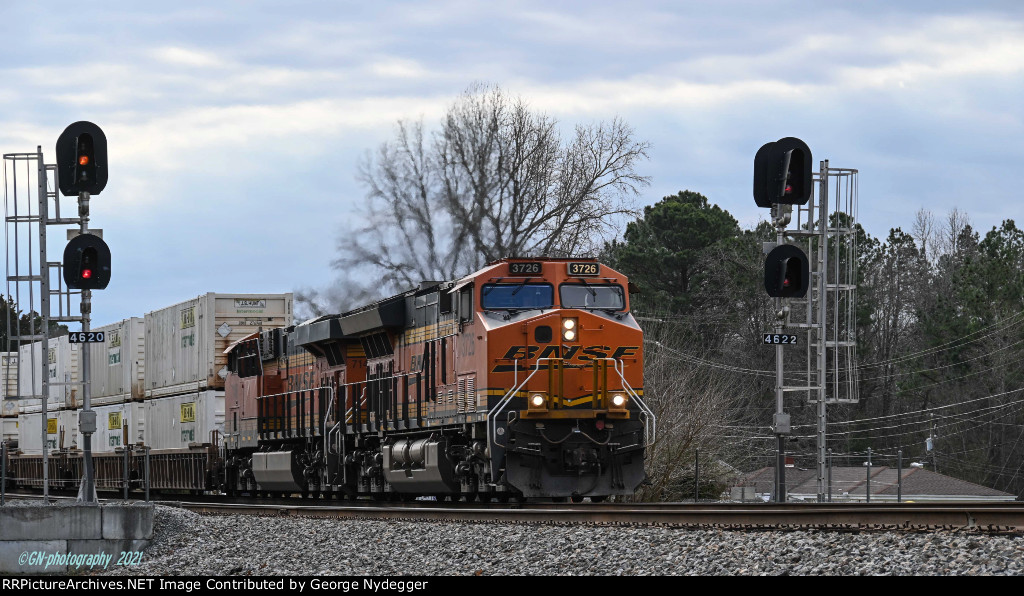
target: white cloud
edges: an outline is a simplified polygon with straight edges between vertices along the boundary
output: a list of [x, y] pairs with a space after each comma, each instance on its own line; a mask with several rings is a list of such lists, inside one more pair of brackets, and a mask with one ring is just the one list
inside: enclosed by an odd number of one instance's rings
[[173, 65], [202, 68], [222, 68], [228, 65], [227, 62], [212, 53], [179, 47], [162, 47], [152, 51], [153, 57], [158, 61]]
[[[1024, 24], [1018, 12], [964, 8], [945, 16], [931, 4], [818, 7], [796, 2], [801, 18], [784, 32], [768, 24], [776, 9], [760, 3], [563, 3], [546, 0], [492, 4], [451, 0], [426, 4], [309, 3], [300, 11], [269, 3], [257, 11], [223, 12], [183, 3], [168, 11], [130, 6], [97, 14], [89, 28], [65, 17], [41, 26], [16, 22], [39, 12], [24, 4], [0, 28], [12, 49], [0, 70], [0, 143], [4, 152], [33, 150], [39, 144], [52, 156], [53, 142], [66, 124], [81, 119], [96, 121], [107, 132], [112, 166], [110, 187], [96, 208], [108, 221], [131, 227], [130, 216], [171, 228], [183, 236], [209, 234], [207, 215], [217, 213], [217, 237], [197, 240], [202, 246], [233, 246], [230, 234], [254, 234], [251, 211], [279, 212], [277, 225], [304, 231], [300, 240], [267, 236], [268, 252], [295, 262], [295, 246], [327, 263], [334, 244], [329, 231], [344, 217], [316, 203], [317, 221], [281, 208], [280, 195], [299, 197], [288, 208], [329, 200], [348, 207], [363, 194], [355, 179], [357, 155], [392, 137], [395, 120], [423, 118], [431, 129], [454, 98], [472, 82], [495, 83], [566, 124], [621, 115], [634, 126], [638, 139], [657, 139], [647, 171], [657, 173], [648, 200], [685, 188], [702, 191], [746, 221], [755, 221], [747, 170], [758, 143], [793, 134], [812, 141], [816, 156], [832, 153], [838, 165], [864, 168], [864, 194], [888, 214], [917, 210], [898, 201], [927, 194], [940, 212], [963, 191], [958, 179], [986, 180], [986, 202], [976, 199], [978, 214], [1014, 208], [1017, 190], [993, 174], [992, 154], [1009, 164], [1024, 153], [1013, 131], [1022, 131], [1020, 100], [1024, 91]], [[244, 205], [215, 202], [268, 165], [259, 156], [274, 155], [303, 172], [274, 172], [264, 188], [245, 188]], [[928, 173], [951, 171], [957, 155], [972, 157], [958, 177], [932, 185]], [[78, 61], [68, 61], [67, 42], [92, 49]], [[316, 285], [307, 265], [294, 285]], [[150, 250], [147, 234], [138, 232], [140, 254]], [[163, 210], [157, 201], [172, 201], [176, 210]]]
[[374, 75], [386, 78], [413, 79], [420, 79], [431, 75], [432, 74], [416, 61], [396, 58], [389, 58], [373, 62], [367, 70]]

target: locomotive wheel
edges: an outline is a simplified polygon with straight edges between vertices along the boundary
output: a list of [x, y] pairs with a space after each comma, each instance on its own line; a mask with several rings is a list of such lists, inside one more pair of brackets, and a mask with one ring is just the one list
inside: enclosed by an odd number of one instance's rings
[[604, 496], [596, 496], [590, 497], [591, 502], [594, 503], [599, 503], [603, 502], [607, 500], [607, 495], [602, 495]]
[[583, 503], [584, 499], [585, 498], [581, 495], [572, 495], [571, 498], [571, 502], [575, 504]]

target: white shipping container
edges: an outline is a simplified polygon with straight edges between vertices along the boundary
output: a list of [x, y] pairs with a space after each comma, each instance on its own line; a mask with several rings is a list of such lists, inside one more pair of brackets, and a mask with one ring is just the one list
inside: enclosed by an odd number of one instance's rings
[[[91, 402], [94, 406], [144, 398], [145, 342], [144, 318], [133, 317], [92, 330], [104, 333], [104, 341], [84, 344], [89, 351], [90, 369]], [[84, 406], [83, 400], [79, 398], [79, 406]]]
[[19, 413], [17, 394], [18, 354], [14, 352], [0, 353], [0, 386], [3, 394], [0, 398], [0, 441], [7, 441], [12, 442], [17, 441], [18, 436], [17, 429], [17, 417]]
[[6, 416], [1, 418], [0, 419], [0, 432], [1, 430], [0, 439], [1, 440], [10, 444], [18, 441], [18, 418], [15, 416]]
[[[17, 405], [15, 409], [18, 415], [26, 413], [32, 413], [39, 414], [42, 410], [42, 399], [22, 399], [17, 401]], [[71, 409], [65, 407], [63, 403], [60, 403], [50, 399], [47, 404], [47, 411], [50, 413], [60, 410]]]
[[4, 398], [0, 404], [0, 432], [0, 440], [5, 441], [17, 441], [18, 437], [17, 422], [17, 418], [20, 411], [19, 400], [15, 399]]
[[212, 443], [216, 432], [216, 442], [220, 446], [224, 430], [224, 391], [207, 390], [198, 392], [149, 400], [145, 401], [145, 443], [153, 449], [165, 449], [188, 448], [190, 444]]
[[133, 445], [145, 442], [144, 432], [145, 424], [145, 404], [123, 399], [121, 403], [93, 408], [97, 415], [97, 430], [92, 439], [92, 448], [94, 452], [111, 452], [122, 447], [126, 444]]
[[195, 298], [145, 315], [145, 346], [146, 362], [144, 374], [147, 398], [224, 387], [227, 361], [224, 351], [230, 344], [258, 330], [292, 325], [292, 294], [226, 294], [208, 293]]
[[[80, 448], [78, 430], [78, 412], [73, 410], [61, 410], [54, 412], [48, 412], [47, 439], [48, 448], [52, 450], [64, 448], [71, 449]], [[19, 449], [24, 452], [37, 454], [42, 452], [42, 413], [22, 413], [18, 418], [18, 439]]]
[[0, 379], [0, 385], [3, 391], [3, 398], [12, 398], [16, 399], [18, 394], [18, 354], [13, 352], [8, 353], [0, 353], [0, 375], [3, 375]]
[[67, 335], [50, 339], [45, 355], [42, 350], [42, 342], [24, 345], [19, 348], [19, 363], [18, 396], [23, 399], [39, 398], [42, 394], [42, 370], [47, 370], [49, 386], [48, 393], [48, 405], [54, 409], [58, 406], [72, 408], [80, 405], [81, 392], [80, 377], [80, 344], [71, 344]]

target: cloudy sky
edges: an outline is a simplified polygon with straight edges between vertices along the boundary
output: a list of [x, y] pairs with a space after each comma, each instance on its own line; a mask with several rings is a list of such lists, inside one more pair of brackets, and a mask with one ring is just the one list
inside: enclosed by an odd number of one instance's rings
[[[870, 234], [884, 237], [891, 226], [909, 228], [917, 210], [925, 206], [941, 218], [952, 208], [963, 210], [982, 233], [1008, 218], [1021, 219], [1019, 203], [1024, 146], [1024, 5], [1020, 2], [782, 2], [742, 1], [590, 2], [529, 1], [325, 2], [174, 2], [161, 9], [139, 2], [0, 2], [0, 81], [0, 152], [33, 152], [38, 144], [52, 164], [56, 138], [67, 125], [80, 119], [98, 123], [108, 136], [110, 183], [92, 202], [92, 227], [102, 227], [115, 259], [110, 287], [95, 298], [94, 323], [105, 324], [209, 292], [285, 292], [304, 287], [326, 287], [337, 278], [330, 266], [338, 234], [366, 195], [354, 175], [361, 156], [392, 136], [397, 119], [422, 117], [429, 128], [460, 93], [475, 82], [497, 84], [565, 125], [623, 117], [652, 148], [640, 171], [652, 178], [643, 205], [685, 188], [703, 193], [749, 227], [765, 215], [751, 199], [752, 156], [764, 142], [795, 135], [809, 143], [815, 160], [860, 170], [860, 220]], [[51, 259], [62, 251], [64, 235], [51, 232]]]

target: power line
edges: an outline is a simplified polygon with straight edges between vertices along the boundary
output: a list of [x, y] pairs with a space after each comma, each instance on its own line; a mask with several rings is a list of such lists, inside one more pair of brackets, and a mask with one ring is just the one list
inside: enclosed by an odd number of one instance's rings
[[[1002, 330], [1024, 322], [1024, 311], [1013, 315], [1008, 318], [990, 325], [968, 334], [949, 341], [944, 344], [892, 359], [884, 360], [866, 364], [858, 365], [860, 369], [881, 367], [892, 363], [896, 363], [941, 351], [948, 347], [961, 347], [982, 339]], [[958, 346], [953, 345], [972, 336], [997, 326], [998, 324], [1003, 326], [974, 340], [967, 341]]]
[[960, 365], [980, 359], [1024, 343], [1024, 338], [1014, 343], [981, 355], [969, 359], [931, 368], [923, 369], [914, 371], [896, 372], [876, 377], [872, 377], [865, 379], [861, 379], [861, 381], [868, 381], [886, 378], [903, 376], [920, 373], [936, 371]]

